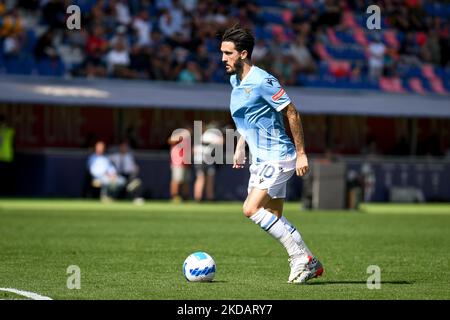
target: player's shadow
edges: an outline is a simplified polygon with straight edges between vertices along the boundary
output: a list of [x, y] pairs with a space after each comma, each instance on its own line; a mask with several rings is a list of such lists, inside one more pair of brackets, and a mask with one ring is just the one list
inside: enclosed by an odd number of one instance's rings
[[[362, 284], [366, 285], [368, 281], [363, 281], [349, 280], [335, 281], [331, 280], [329, 281], [319, 281], [309, 282], [306, 284], [311, 285], [324, 285], [343, 284]], [[385, 284], [404, 285], [410, 285], [415, 283], [411, 281], [398, 280], [394, 280], [392, 281], [381, 281], [381, 285]]]
[[195, 285], [210, 285], [216, 283], [220, 284], [221, 283], [228, 283], [228, 281], [222, 280], [214, 280], [210, 281], [206, 281], [190, 282], [193, 283]]

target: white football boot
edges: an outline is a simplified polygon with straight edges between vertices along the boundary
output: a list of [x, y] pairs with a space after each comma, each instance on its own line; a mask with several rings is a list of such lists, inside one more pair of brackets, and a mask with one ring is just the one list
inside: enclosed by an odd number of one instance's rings
[[288, 259], [291, 270], [288, 281], [288, 283], [294, 283], [294, 279], [295, 280], [302, 275], [301, 274], [307, 271], [309, 261], [309, 257], [305, 254], [301, 254], [297, 255], [293, 255]]
[[314, 257], [308, 256], [309, 261], [307, 264], [306, 269], [301, 272], [299, 276], [292, 280], [290, 283], [300, 284], [304, 284], [307, 281], [314, 278], [320, 277], [323, 273], [324, 269], [321, 263], [318, 259]]

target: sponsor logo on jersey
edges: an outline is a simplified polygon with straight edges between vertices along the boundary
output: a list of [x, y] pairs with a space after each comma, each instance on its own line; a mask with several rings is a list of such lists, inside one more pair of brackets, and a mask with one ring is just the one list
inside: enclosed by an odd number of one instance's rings
[[268, 83], [270, 86], [274, 86], [273, 85], [274, 82], [278, 82], [276, 78], [272, 77], [268, 78], [266, 78], [267, 85]]

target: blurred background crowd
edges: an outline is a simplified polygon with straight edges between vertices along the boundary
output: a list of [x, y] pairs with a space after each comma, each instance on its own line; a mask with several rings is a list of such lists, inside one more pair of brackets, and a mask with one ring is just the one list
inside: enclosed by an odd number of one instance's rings
[[[406, 92], [447, 94], [450, 89], [449, 39], [450, 3], [424, 0], [392, 0], [376, 1], [354, 0], [293, 0], [285, 1], [263, 0], [244, 1], [178, 0], [0, 0], [0, 73], [49, 75], [83, 77], [106, 77], [178, 81], [190, 83], [201, 82], [228, 82], [220, 58], [218, 33], [231, 24], [237, 22], [253, 30], [257, 39], [253, 55], [254, 63], [270, 70], [285, 84], [302, 86], [375, 89], [393, 92]], [[81, 8], [81, 30], [74, 32], [66, 28], [67, 8], [72, 3]], [[367, 29], [367, 6], [377, 4], [381, 10], [381, 30]]]
[[[179, 165], [173, 162], [174, 141], [169, 138], [175, 129], [191, 127], [198, 119], [222, 131], [234, 128], [228, 107], [230, 86], [221, 61], [220, 32], [237, 22], [252, 30], [257, 38], [252, 57], [255, 64], [275, 75], [283, 85], [293, 86], [286, 90], [302, 114], [307, 149], [311, 162], [336, 167], [346, 185], [336, 186], [333, 190], [348, 190], [352, 196], [348, 203], [357, 203], [362, 198], [366, 201], [449, 201], [450, 117], [448, 102], [450, 87], [449, 39], [450, 5], [449, 1], [403, 0], [368, 1], [364, 0], [240, 0], [222, 1], [199, 0], [0, 0], [0, 195], [15, 195], [33, 197], [79, 197], [91, 194], [105, 198], [124, 197], [141, 204], [144, 199], [180, 198], [234, 200], [246, 193], [248, 180], [229, 166]], [[311, 182], [292, 179], [290, 200], [302, 197], [313, 204]], [[72, 30], [67, 26], [74, 12], [66, 9], [75, 4], [80, 8], [80, 29]], [[202, 132], [202, 140], [216, 139]], [[378, 5], [380, 15], [368, 8]]]

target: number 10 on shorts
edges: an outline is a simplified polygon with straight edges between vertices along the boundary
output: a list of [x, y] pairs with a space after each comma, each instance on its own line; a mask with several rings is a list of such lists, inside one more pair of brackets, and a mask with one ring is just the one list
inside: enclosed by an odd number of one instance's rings
[[275, 170], [274, 166], [266, 164], [265, 164], [262, 170], [260, 171], [259, 176], [261, 176], [261, 175], [266, 178], [271, 178]]

